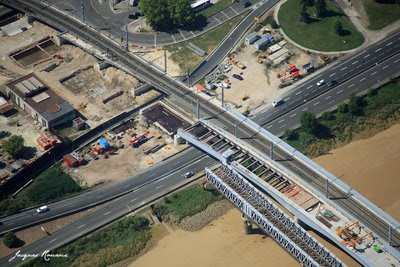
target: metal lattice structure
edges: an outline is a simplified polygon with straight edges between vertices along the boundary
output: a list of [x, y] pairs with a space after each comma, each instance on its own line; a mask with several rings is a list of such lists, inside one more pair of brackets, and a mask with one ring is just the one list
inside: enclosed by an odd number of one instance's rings
[[244, 179], [237, 173], [225, 165], [213, 171], [206, 169], [207, 179], [226, 197], [241, 210], [266, 233], [273, 238], [292, 255], [305, 266], [345, 266], [340, 260], [304, 230], [300, 225], [290, 218], [282, 211], [267, 199], [265, 195]]

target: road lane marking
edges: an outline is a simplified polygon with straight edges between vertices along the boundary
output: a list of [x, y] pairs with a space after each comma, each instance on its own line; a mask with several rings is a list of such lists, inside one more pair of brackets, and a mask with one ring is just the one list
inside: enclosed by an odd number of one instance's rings
[[329, 75], [329, 77], [333, 77], [331, 76], [335, 75], [335, 73], [331, 73], [333, 74]]
[[336, 93], [339, 94], [343, 92], [343, 90], [341, 90]]
[[331, 96], [329, 96], [324, 99], [327, 100], [331, 98]]
[[298, 91], [295, 95], [300, 95], [298, 94], [302, 93], [302, 91]]
[[79, 229], [83, 228], [85, 225], [85, 224], [81, 225], [77, 228]]
[[354, 84], [352, 84], [347, 87], [350, 88], [354, 86]]
[[353, 65], [359, 62], [357, 61], [355, 61], [351, 64]]
[[363, 57], [366, 58], [370, 56], [370, 54], [369, 54], [365, 56]]
[[314, 86], [312, 85], [311, 85], [306, 88], [308, 89], [312, 87]]
[[223, 23], [215, 16], [213, 16], [217, 21], [220, 25], [221, 24]]
[[366, 79], [365, 77], [359, 80], [361, 82]]
[[388, 65], [387, 65], [383, 67], [382, 70], [387, 68], [388, 67], [390, 66]]
[[226, 16], [229, 21], [230, 17], [225, 14], [224, 11], [221, 11], [222, 14]]
[[50, 241], [48, 242], [51, 243], [52, 243], [56, 241], [58, 239], [54, 239]]
[[400, 59], [396, 59], [398, 60], [394, 61], [394, 63], [398, 63], [396, 62], [400, 61]]
[[371, 73], [371, 76], [375, 75], [377, 72], [376, 70], [375, 72]]
[[288, 98], [284, 100], [285, 102], [291, 99], [290, 98], [289, 96]]
[[389, 46], [394, 43], [392, 42], [389, 43], [385, 46]]
[[159, 189], [164, 186], [162, 184], [158, 186], [157, 185], [156, 189]]
[[138, 199], [136, 198], [133, 199], [129, 201], [132, 202], [133, 202]]
[[296, 116], [296, 112], [295, 114], [290, 115], [290, 117], [292, 117]]
[[381, 50], [383, 48], [378, 48], [378, 49], [374, 51], [377, 52]]
[[177, 42], [175, 38], [174, 34], [171, 34], [171, 36], [174, 41], [174, 43], [178, 43]]
[[184, 40], [186, 41], [187, 40], [185, 36], [183, 34], [181, 30], [179, 28], [179, 32]]
[[314, 89], [314, 90], [311, 91], [313, 92], [318, 91], [316, 90], [318, 89]]
[[309, 109], [307, 107], [302, 110], [303, 111], [305, 111]]
[[269, 126], [265, 129], [269, 129], [274, 126], [272, 125]]
[[281, 120], [277, 123], [281, 123], [286, 120], [284, 119]]
[[109, 212], [104, 213], [104, 215], [107, 215], [111, 213], [111, 211], [107, 211]]
[[288, 125], [284, 124], [283, 125], [278, 128], [284, 128]]
[[329, 102], [327, 103], [329, 104], [333, 104], [334, 102], [334, 100], [333, 100]]
[[233, 8], [231, 7], [233, 6], [228, 6], [238, 15], [239, 13]]
[[346, 67], [345, 67], [340, 70], [342, 71], [346, 69], [348, 68]]
[[313, 105], [315, 106], [321, 103], [319, 102], [317, 102]]
[[263, 114], [267, 112], [267, 110], [265, 110], [260, 113]]

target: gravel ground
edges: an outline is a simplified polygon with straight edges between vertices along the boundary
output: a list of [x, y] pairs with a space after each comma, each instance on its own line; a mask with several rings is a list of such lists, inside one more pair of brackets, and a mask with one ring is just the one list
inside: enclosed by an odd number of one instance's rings
[[233, 208], [233, 205], [227, 200], [222, 200], [214, 203], [208, 206], [205, 210], [194, 215], [190, 217], [185, 218], [179, 223], [179, 227], [187, 231], [197, 231], [201, 229], [205, 226], [211, 223], [216, 219], [224, 214], [229, 210]]

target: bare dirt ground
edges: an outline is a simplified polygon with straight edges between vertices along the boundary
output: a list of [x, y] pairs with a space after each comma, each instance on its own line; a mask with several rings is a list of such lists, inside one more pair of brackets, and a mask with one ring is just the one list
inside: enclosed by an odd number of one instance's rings
[[[156, 65], [157, 65], [162, 69], [164, 69], [164, 51], [161, 49], [149, 49], [145, 50], [141, 49], [141, 53], [139, 52], [136, 54], [144, 58], [145, 60], [154, 62], [152, 63]], [[172, 54], [168, 51], [166, 52], [167, 58], [167, 74], [173, 77], [175, 76], [179, 76], [181, 72], [181, 71], [178, 65], [173, 62], [170, 58]]]
[[[45, 223], [41, 224], [19, 231], [15, 232], [16, 236], [25, 242], [24, 247], [37, 241], [49, 235], [45, 233], [41, 230], [42, 226], [47, 232], [51, 234], [53, 233], [94, 212], [108, 204], [104, 204], [81, 212], [58, 219]], [[5, 246], [2, 239], [1, 237], [0, 242], [0, 259], [12, 253], [14, 253], [21, 248], [10, 249]]]
[[[151, 126], [148, 128], [138, 125], [134, 131], [138, 135], [146, 131], [150, 132], [148, 136], [149, 140], [138, 147], [134, 148], [128, 144], [131, 137], [127, 134], [125, 134], [122, 139], [115, 142], [117, 147], [120, 140], [124, 145], [124, 148], [119, 148], [115, 155], [110, 155], [107, 159], [103, 155], [99, 155], [99, 159], [89, 161], [87, 165], [72, 169], [65, 165], [64, 168], [73, 178], [79, 182], [81, 186], [88, 187], [103, 183], [120, 181], [130, 176], [134, 175], [138, 172], [147, 168], [178, 152], [187, 147], [187, 145], [174, 145], [172, 139], [164, 134], [159, 130]], [[166, 143], [166, 146], [155, 153], [147, 155], [144, 154], [145, 151], [157, 145], [161, 145]], [[161, 138], [156, 138], [161, 135]]]
[[[288, 87], [282, 89], [278, 87], [281, 82], [277, 77], [277, 73], [293, 64], [300, 70], [302, 65], [311, 62], [316, 62], [313, 64], [320, 64], [319, 60], [316, 55], [310, 55], [287, 43], [284, 47], [285, 47], [293, 52], [294, 54], [287, 62], [282, 64], [275, 68], [266, 66], [265, 61], [261, 64], [257, 62], [257, 55], [255, 55], [256, 50], [253, 45], [247, 45], [235, 56], [235, 60], [237, 60], [246, 66], [245, 70], [239, 69], [236, 65], [232, 65], [233, 69], [226, 75], [231, 83], [231, 88], [225, 90], [225, 100], [233, 105], [243, 106], [238, 111], [252, 110], [264, 104], [269, 104], [273, 101], [289, 91]], [[244, 79], [242, 82], [232, 77], [233, 74], [240, 74]], [[221, 94], [221, 89], [217, 88], [216, 93]], [[248, 99], [244, 101], [241, 98], [246, 95]]]

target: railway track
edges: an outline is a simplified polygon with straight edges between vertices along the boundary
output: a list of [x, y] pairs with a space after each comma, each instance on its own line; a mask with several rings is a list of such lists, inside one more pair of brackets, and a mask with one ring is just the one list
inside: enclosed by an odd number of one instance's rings
[[[194, 94], [186, 87], [181, 83], [171, 78], [156, 70], [139, 58], [134, 56], [127, 52], [122, 50], [120, 46], [95, 30], [70, 17], [43, 4], [35, 1], [9, 0], [0, 0], [3, 3], [39, 18], [40, 19], [63, 31], [67, 31], [95, 46], [102, 51], [106, 51], [118, 58], [119, 62], [124, 66], [133, 72], [138, 75], [138, 77], [159, 89], [168, 91], [176, 95], [182, 99], [193, 105], [199, 100], [202, 101], [200, 107], [202, 114], [216, 118], [228, 131], [233, 132], [235, 127], [235, 118], [226, 113], [224, 110], [206, 101]], [[387, 240], [389, 229], [389, 225], [383, 220], [351, 197], [340, 198], [347, 193], [341, 190], [334, 185], [330, 185], [329, 189], [332, 196], [337, 198], [336, 203], [351, 214], [383, 239]], [[274, 152], [277, 160], [282, 160], [280, 163], [300, 176], [314, 188], [323, 193], [325, 192], [326, 179], [322, 177], [300, 162], [293, 160], [287, 160], [291, 157], [277, 148]], [[249, 137], [257, 136], [254, 131], [242, 125], [238, 130], [238, 136], [250, 138], [247, 140], [249, 144], [260, 149], [265, 153], [269, 153], [269, 143], [264, 140]], [[392, 236], [392, 245], [400, 252], [400, 235], [398, 231], [393, 231]]]

